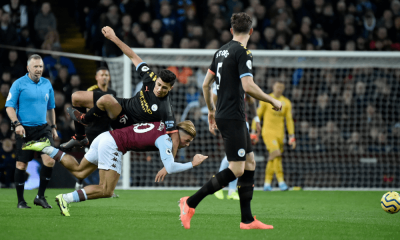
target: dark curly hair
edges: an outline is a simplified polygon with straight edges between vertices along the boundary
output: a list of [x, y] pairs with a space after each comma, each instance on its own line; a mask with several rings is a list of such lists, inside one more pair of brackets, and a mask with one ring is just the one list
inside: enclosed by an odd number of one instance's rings
[[161, 79], [164, 82], [169, 83], [171, 87], [173, 86], [176, 80], [176, 75], [172, 72], [170, 70], [164, 69], [160, 71], [158, 75]]
[[231, 18], [231, 26], [233, 29], [234, 33], [248, 33], [252, 27], [252, 20], [250, 16], [244, 12], [239, 12], [241, 13], [234, 13]]

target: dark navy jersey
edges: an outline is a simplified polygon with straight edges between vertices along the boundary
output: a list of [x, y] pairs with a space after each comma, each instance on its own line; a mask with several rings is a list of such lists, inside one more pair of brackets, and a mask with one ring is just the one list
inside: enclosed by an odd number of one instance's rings
[[169, 133], [177, 131], [174, 114], [171, 106], [169, 94], [162, 98], [157, 98], [153, 92], [155, 86], [155, 82], [158, 77], [148, 66], [144, 61], [138, 65], [136, 69], [143, 82], [143, 85], [140, 91], [133, 97], [128, 100], [127, 103], [126, 109], [133, 118], [135, 123], [157, 122], [161, 121], [164, 122], [166, 127], [167, 133]]
[[[110, 130], [110, 126], [111, 119], [106, 115], [101, 117], [97, 120], [97, 121], [90, 124], [86, 127], [86, 133], [89, 134], [94, 135], [98, 135], [106, 131]], [[106, 92], [105, 92], [101, 90], [98, 86], [99, 85], [93, 85], [87, 89], [87, 91], [100, 92], [114, 96], [112, 97], [117, 97], [116, 92], [113, 90], [109, 88], [108, 87]]]
[[244, 45], [239, 42], [233, 40], [220, 48], [214, 55], [212, 63], [208, 71], [216, 77], [216, 86], [218, 98], [216, 108], [216, 118], [223, 119], [232, 119], [245, 121], [245, 105], [243, 97], [245, 93], [242, 85], [241, 78], [247, 76], [253, 76], [252, 66], [253, 61], [252, 54]]

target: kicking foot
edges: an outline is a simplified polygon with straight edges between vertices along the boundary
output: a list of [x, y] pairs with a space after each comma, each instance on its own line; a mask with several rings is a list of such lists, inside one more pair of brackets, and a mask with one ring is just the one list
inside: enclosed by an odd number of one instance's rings
[[256, 216], [254, 216], [254, 221], [248, 224], [241, 222], [240, 225], [240, 229], [246, 230], [255, 229], [273, 229], [273, 226], [271, 225], [267, 225], [263, 223], [256, 219]]
[[187, 204], [187, 199], [190, 197], [183, 197], [178, 201], [180, 209], [180, 218], [182, 225], [185, 229], [190, 229], [190, 222], [195, 212], [195, 210], [194, 208], [190, 208]]
[[52, 208], [52, 206], [48, 204], [48, 203], [45, 197], [43, 196], [38, 198], [36, 197], [34, 201], [34, 205], [38, 206], [42, 206], [44, 208]]
[[68, 107], [67, 109], [67, 113], [70, 115], [72, 120], [76, 121], [81, 124], [85, 126], [89, 125], [88, 124], [83, 122], [83, 117], [84, 119], [85, 114], [83, 114], [76, 109], [72, 108], [73, 107]]
[[51, 146], [49, 139], [45, 138], [41, 138], [40, 140], [36, 141], [33, 140], [23, 144], [22, 149], [23, 150], [30, 150], [38, 152], [40, 152], [46, 147]]
[[240, 200], [238, 193], [235, 191], [230, 194], [232, 195], [229, 195], [228, 194], [227, 199], [234, 200]]
[[58, 195], [57, 195], [55, 200], [61, 211], [61, 214], [64, 216], [70, 216], [69, 212], [69, 208], [67, 207], [69, 207], [66, 201], [64, 200], [63, 195], [64, 194], [60, 194]]
[[214, 193], [215, 197], [221, 200], [225, 199], [224, 198], [223, 190], [222, 189]]
[[30, 209], [31, 207], [27, 205], [28, 204], [24, 201], [22, 201], [17, 204], [17, 208], [26, 209]]
[[76, 137], [77, 136], [72, 136], [72, 138], [67, 142], [60, 145], [60, 148], [65, 149], [70, 149], [74, 147], [80, 147], [87, 146], [89, 145], [89, 141], [87, 137], [86, 137], [81, 140], [77, 140]]

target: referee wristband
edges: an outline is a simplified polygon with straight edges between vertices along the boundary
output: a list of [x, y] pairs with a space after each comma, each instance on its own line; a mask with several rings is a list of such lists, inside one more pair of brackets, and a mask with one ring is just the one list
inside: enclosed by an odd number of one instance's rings
[[257, 116], [252, 119], [257, 123], [261, 122], [260, 121], [260, 118]]
[[53, 128], [57, 129], [57, 126], [55, 125], [51, 125], [51, 128]]

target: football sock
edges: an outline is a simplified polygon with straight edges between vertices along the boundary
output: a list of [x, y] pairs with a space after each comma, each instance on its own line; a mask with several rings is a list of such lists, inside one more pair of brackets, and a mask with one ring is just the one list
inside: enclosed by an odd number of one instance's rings
[[17, 168], [16, 167], [14, 179], [15, 181], [16, 190], [17, 192], [18, 202], [24, 201], [24, 195], [23, 197], [24, 191], [24, 186], [26, 177], [25, 176], [26, 172], [25, 170], [21, 170]]
[[61, 160], [65, 155], [65, 153], [58, 149], [52, 146], [49, 146], [42, 149], [42, 153], [49, 155], [52, 158], [57, 162], [60, 162]]
[[[77, 140], [81, 140], [85, 138], [85, 126], [75, 121], [74, 120], [75, 130], [75, 135]], [[86, 108], [84, 107], [73, 107], [76, 109], [80, 112], [82, 113], [86, 113]]]
[[79, 185], [82, 185], [84, 181], [84, 179], [78, 179], [77, 182]]
[[254, 221], [254, 219], [252, 215], [250, 204], [253, 196], [254, 186], [254, 171], [245, 170], [243, 175], [242, 176], [238, 178], [238, 193], [240, 198], [241, 218], [241, 222], [248, 224]]
[[87, 200], [87, 196], [85, 191], [84, 189], [80, 189], [70, 193], [64, 194], [63, 195], [64, 200], [68, 203], [75, 202], [81, 202]]
[[100, 117], [107, 115], [107, 112], [102, 110], [96, 105], [94, 107], [89, 110], [82, 120], [85, 123], [90, 123], [94, 121]]
[[269, 160], [267, 163], [266, 169], [265, 172], [265, 181], [263, 182], [270, 184], [271, 184], [272, 180], [273, 180], [274, 170], [274, 164], [273, 166], [274, 160]]
[[40, 176], [40, 183], [38, 192], [37, 196], [40, 197], [44, 196], [44, 193], [46, 189], [47, 185], [50, 180], [52, 175], [52, 171], [53, 169], [52, 167], [48, 167], [44, 165], [43, 165], [41, 169]]
[[207, 195], [212, 194], [226, 186], [232, 181], [236, 179], [236, 177], [233, 173], [229, 168], [226, 168], [226, 169], [218, 173], [211, 178], [203, 187], [198, 190], [195, 194], [188, 198], [187, 202], [188, 206], [192, 208], [196, 208], [200, 201], [206, 197]]
[[274, 171], [276, 175], [276, 177], [279, 183], [280, 182], [284, 182], [284, 177], [282, 163], [282, 158], [281, 156], [274, 158]]

